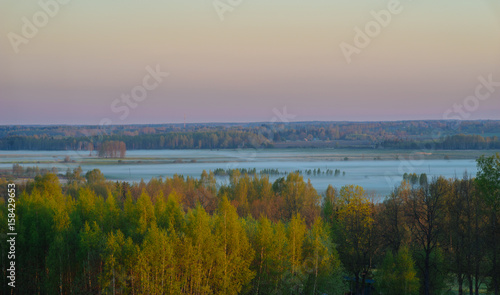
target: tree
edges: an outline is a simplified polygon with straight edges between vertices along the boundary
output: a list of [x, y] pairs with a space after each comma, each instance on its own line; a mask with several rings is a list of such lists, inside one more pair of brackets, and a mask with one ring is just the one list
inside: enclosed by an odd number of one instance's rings
[[298, 173], [290, 173], [282, 183], [275, 183], [274, 188], [279, 191], [280, 195], [283, 196], [285, 204], [285, 218], [291, 219], [294, 214], [300, 213], [306, 220], [307, 224], [311, 224], [319, 214], [320, 207], [319, 206], [319, 197], [316, 191], [312, 186], [310, 181], [304, 183], [303, 177]]
[[247, 293], [264, 294], [280, 294], [285, 290], [290, 290], [290, 274], [288, 271], [291, 267], [291, 254], [289, 251], [289, 240], [287, 234], [287, 230], [284, 224], [280, 221], [276, 223], [272, 223], [265, 217], [261, 217], [256, 223], [249, 220], [246, 221], [248, 235], [251, 241], [255, 255], [251, 267], [256, 274], [252, 284], [252, 289]]
[[288, 250], [290, 254], [290, 268], [287, 279], [287, 287], [292, 294], [301, 294], [305, 287], [306, 279], [306, 275], [303, 268], [303, 264], [304, 260], [303, 256], [306, 231], [306, 226], [305, 221], [299, 213], [293, 215], [289, 223], [287, 237], [288, 235]]
[[179, 252], [180, 271], [183, 275], [180, 279], [184, 293], [199, 294], [214, 294], [215, 276], [213, 271], [217, 264], [217, 260], [221, 255], [221, 248], [218, 247], [218, 242], [215, 238], [211, 224], [211, 218], [199, 203], [197, 207], [187, 213], [186, 218], [186, 236], [179, 244]]
[[[87, 173], [87, 182], [75, 181], [62, 186], [55, 174], [36, 175], [34, 182], [16, 186], [18, 193], [16, 200], [16, 252], [23, 253], [15, 258], [20, 293], [33, 294], [239, 294], [342, 294], [345, 290], [345, 275], [356, 284], [351, 292], [361, 293], [364, 281], [372, 275], [372, 264], [379, 266], [374, 272], [377, 288], [385, 293], [412, 294], [420, 281], [422, 293], [439, 294], [447, 285], [449, 271], [455, 275], [461, 294], [467, 282], [471, 294], [478, 292], [482, 284], [487, 283], [494, 292], [495, 240], [499, 213], [495, 211], [498, 191], [497, 159], [482, 161], [477, 179], [449, 180], [435, 177], [430, 183], [415, 181], [411, 186], [406, 180], [382, 203], [375, 205], [366, 198], [362, 188], [354, 185], [342, 187], [337, 194], [330, 185], [323, 201], [323, 218], [317, 217], [310, 222], [302, 215], [317, 195], [303, 180], [293, 177], [276, 181], [273, 189], [267, 177], [241, 176], [235, 185], [240, 185], [251, 207], [251, 214], [241, 218], [225, 194], [237, 201], [230, 186], [217, 187], [206, 172], [202, 180], [177, 176], [130, 184], [107, 181], [98, 170]], [[208, 212], [200, 201], [199, 194], [211, 193], [219, 207]], [[302, 210], [293, 210], [289, 219], [280, 211], [292, 208], [283, 201], [289, 193], [288, 200], [302, 200]], [[9, 211], [0, 196], [0, 219], [6, 229]], [[7, 183], [0, 178], [0, 191], [6, 191]], [[385, 259], [376, 255], [380, 252], [388, 253]], [[6, 266], [5, 256], [0, 262]], [[261, 217], [255, 221], [253, 214]]]
[[336, 219], [336, 214], [335, 209], [337, 191], [334, 189], [330, 184], [325, 192], [325, 196], [323, 200], [322, 209], [322, 216], [326, 222], [330, 223], [332, 224]]
[[420, 270], [421, 278], [423, 282], [423, 288], [422, 292], [426, 295], [431, 294], [440, 287], [431, 285], [432, 278], [442, 274], [436, 272], [441, 269], [437, 266], [438, 262], [431, 259], [437, 255], [436, 251], [440, 236], [444, 228], [444, 214], [445, 196], [449, 188], [446, 180], [442, 177], [435, 179], [427, 186], [412, 189], [406, 206], [408, 211], [406, 213], [409, 220], [410, 229], [416, 246], [422, 251], [416, 251], [417, 259], [417, 265]]
[[416, 275], [415, 264], [412, 258], [408, 247], [405, 246], [400, 248], [395, 257], [389, 250], [386, 254], [381, 267], [377, 272], [375, 276], [375, 280], [377, 289], [381, 294], [396, 295], [415, 295], [419, 293], [419, 281]]
[[149, 228], [157, 225], [154, 207], [149, 196], [144, 189], [136, 203], [136, 209], [139, 213], [138, 228], [138, 233], [142, 235], [146, 233]]
[[489, 250], [489, 256], [491, 263], [490, 276], [491, 274], [491, 287], [496, 295], [500, 294], [500, 242], [500, 228], [499, 224], [500, 212], [500, 152], [495, 155], [490, 157], [480, 157], [477, 161], [478, 171], [476, 181], [478, 187], [489, 209], [488, 216], [489, 222], [488, 233], [489, 239], [488, 244], [490, 245]]
[[231, 186], [233, 199], [236, 205], [237, 211], [240, 216], [247, 216], [250, 212], [249, 204], [248, 199], [248, 193], [250, 181], [248, 174], [241, 176], [239, 170], [233, 170], [231, 177]]
[[348, 185], [341, 188], [336, 206], [338, 207], [338, 217], [337, 240], [339, 247], [339, 253], [346, 270], [354, 277], [355, 283], [354, 292], [361, 294], [367, 276], [372, 267], [371, 262], [375, 250], [372, 235], [374, 209], [373, 205], [368, 199], [364, 198], [364, 191], [362, 187], [352, 185]]
[[405, 205], [410, 195], [411, 187], [407, 181], [402, 181], [400, 186], [395, 188], [379, 207], [376, 220], [377, 230], [380, 235], [381, 246], [384, 248], [389, 248], [393, 253], [397, 253], [402, 245], [409, 240], [408, 238], [409, 234], [407, 228], [407, 223], [405, 217]]
[[140, 293], [145, 294], [176, 294], [180, 293], [180, 287], [179, 283], [176, 279], [176, 259], [174, 251], [174, 246], [176, 243], [175, 238], [169, 237], [166, 231], [158, 228], [156, 225], [152, 225], [148, 230], [138, 256], [137, 272], [140, 279]]
[[255, 234], [252, 238], [253, 247], [255, 250], [255, 256], [253, 266], [256, 276], [254, 286], [254, 290], [255, 294], [268, 294], [272, 292], [272, 287], [273, 275], [269, 271], [272, 266], [272, 258], [271, 254], [273, 245], [274, 231], [269, 219], [262, 216], [258, 221]]
[[443, 237], [442, 245], [447, 256], [447, 260], [450, 261], [450, 269], [456, 276], [459, 288], [459, 294], [463, 294], [463, 285], [466, 279], [469, 284], [469, 292], [473, 293], [474, 289], [479, 292], [479, 286], [482, 280], [482, 274], [480, 270], [486, 267], [482, 261], [484, 256], [482, 249], [487, 248], [483, 241], [484, 222], [482, 217], [484, 210], [484, 206], [479, 197], [475, 188], [474, 181], [465, 173], [464, 178], [460, 180], [456, 179], [451, 182], [450, 190], [446, 197], [446, 205], [445, 231], [448, 235]]
[[105, 232], [110, 232], [117, 229], [119, 225], [120, 210], [117, 203], [115, 196], [113, 194], [109, 193], [106, 199], [103, 210], [103, 217], [102, 215], [103, 223], [103, 228]]
[[[430, 294], [444, 294], [452, 282], [452, 278], [449, 274], [450, 267], [448, 262], [445, 258], [443, 251], [440, 247], [435, 247], [428, 256], [429, 266], [429, 273], [428, 282]], [[425, 278], [426, 251], [420, 248], [417, 248], [412, 250], [419, 281], [421, 282], [420, 287], [420, 294], [422, 294], [425, 290], [426, 283], [421, 281]]]
[[103, 271], [100, 278], [101, 287], [104, 293], [117, 294], [117, 292], [121, 294], [127, 291], [129, 283], [129, 278], [132, 278], [131, 274], [132, 266], [135, 265], [135, 257], [137, 257], [137, 252], [132, 240], [129, 236], [127, 239], [120, 230], [114, 232], [110, 232], [107, 236], [102, 255], [102, 259], [104, 263]]
[[91, 293], [97, 293], [100, 291], [99, 284], [99, 279], [102, 273], [102, 258], [104, 255], [104, 250], [106, 239], [107, 238], [94, 220], [91, 225], [86, 221], [83, 228], [79, 234], [79, 251], [80, 261], [83, 270], [80, 279], [81, 281], [79, 285], [82, 292]]
[[[16, 279], [20, 282], [27, 282], [16, 287], [20, 293], [35, 294], [43, 292], [46, 281], [46, 256], [52, 241], [53, 225], [52, 211], [45, 198], [46, 194], [45, 192], [40, 193], [39, 189], [35, 188], [29, 193], [24, 193], [20, 195], [16, 204], [16, 208], [18, 228], [18, 236], [16, 246], [16, 252], [24, 254], [16, 256], [16, 265], [18, 265], [18, 276]], [[43, 181], [39, 177], [36, 181]], [[36, 186], [43, 186], [37, 184]]]
[[73, 203], [70, 197], [60, 194], [55, 194], [50, 202], [54, 202], [50, 205], [53, 211], [53, 225], [51, 241], [47, 257], [47, 267], [49, 270], [49, 290], [55, 293], [62, 294], [67, 293], [71, 288], [71, 284], [72, 268], [75, 263], [72, 256], [76, 253], [69, 244], [74, 241], [70, 238], [72, 229], [69, 214], [72, 210]]
[[13, 164], [12, 172], [14, 176], [18, 177], [22, 176], [24, 172], [24, 168], [20, 164], [14, 163], [16, 164]]
[[330, 228], [323, 222], [321, 218], [317, 218], [313, 224], [312, 228], [309, 230], [305, 244], [305, 252], [307, 256], [304, 262], [304, 268], [308, 276], [305, 291], [306, 294], [345, 294], [347, 288], [343, 276], [343, 270], [338, 253], [332, 242], [330, 235]]
[[214, 229], [216, 241], [218, 242], [218, 246], [221, 251], [217, 253], [217, 258], [218, 264], [214, 280], [213, 289], [215, 293], [236, 294], [240, 292], [244, 286], [252, 280], [255, 274], [249, 268], [251, 262], [254, 254], [243, 227], [239, 220], [235, 209], [229, 202], [227, 197], [223, 196], [215, 220], [215, 225]]
[[95, 169], [88, 171], [85, 176], [86, 179], [88, 184], [91, 185], [105, 181], [105, 178], [101, 171], [98, 169]]
[[99, 154], [99, 157], [121, 158], [125, 158], [126, 150], [126, 146], [125, 142], [121, 141], [104, 141], [100, 146], [98, 156]]

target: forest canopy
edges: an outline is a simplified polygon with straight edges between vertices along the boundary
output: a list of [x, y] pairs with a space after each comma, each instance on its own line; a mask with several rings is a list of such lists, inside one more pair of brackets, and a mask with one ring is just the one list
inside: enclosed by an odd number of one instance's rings
[[[229, 184], [218, 185], [212, 172], [204, 172], [199, 179], [179, 176], [136, 183], [107, 181], [99, 170], [92, 170], [83, 175], [78, 168], [68, 175], [67, 183], [61, 185], [56, 174], [46, 173], [25, 184], [17, 184], [16, 210], [18, 283], [16, 291], [22, 294], [328, 294], [342, 294], [349, 290], [358, 295], [366, 289], [385, 294], [442, 294], [450, 289], [475, 295], [486, 291], [498, 294], [500, 279], [499, 259], [500, 155], [479, 158], [477, 178], [465, 174], [462, 179], [428, 178], [424, 175], [408, 175], [383, 202], [374, 202], [359, 185], [347, 185], [337, 189], [331, 186], [324, 192], [319, 193], [299, 173], [292, 173], [271, 183], [267, 175], [242, 174], [237, 170], [231, 172]], [[0, 179], [0, 227], [7, 232], [7, 181]], [[7, 295], [6, 260], [2, 259], [2, 292]], [[2, 252], [6, 252], [6, 244], [2, 243]]]

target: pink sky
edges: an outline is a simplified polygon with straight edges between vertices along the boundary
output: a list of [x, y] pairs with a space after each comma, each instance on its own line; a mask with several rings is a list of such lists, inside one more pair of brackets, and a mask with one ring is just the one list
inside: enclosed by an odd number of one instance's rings
[[[60, 7], [55, 16], [15, 53], [8, 37], [8, 33], [22, 34], [23, 17], [30, 18], [42, 9], [35, 3], [0, 3], [0, 124], [97, 124], [107, 118], [114, 124], [183, 122], [185, 114], [188, 122], [213, 122], [268, 121], [274, 117], [273, 108], [287, 108], [296, 121], [321, 120], [377, 120], [442, 119], [445, 112], [474, 93], [479, 83], [478, 77], [492, 75], [494, 81], [500, 81], [500, 9], [486, 1], [443, 1], [439, 4], [431, 1], [401, 1], [402, 9], [379, 34], [348, 63], [339, 46], [342, 42], [353, 44], [355, 26], [361, 28], [374, 19], [370, 12], [386, 9], [388, 1], [375, 1], [363, 4], [346, 1], [313, 0], [309, 1], [244, 1], [221, 20], [210, 1], [150, 1], [143, 3], [129, 0], [105, 4], [93, 0], [83, 3], [75, 1]], [[123, 112], [113, 112], [111, 105], [116, 99], [122, 107], [121, 95], [141, 85], [148, 73], [145, 67], [157, 65], [170, 74], [123, 118]], [[466, 119], [500, 119], [500, 87], [486, 100], [482, 100]]]

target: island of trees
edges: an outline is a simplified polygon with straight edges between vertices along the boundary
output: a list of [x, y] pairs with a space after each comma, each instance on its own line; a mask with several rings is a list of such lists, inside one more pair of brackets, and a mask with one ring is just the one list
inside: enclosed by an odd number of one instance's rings
[[[60, 185], [57, 175], [47, 172], [24, 184], [18, 184], [15, 204], [17, 235], [16, 245], [17, 293], [22, 294], [346, 294], [360, 294], [369, 289], [375, 294], [450, 294], [451, 290], [460, 294], [500, 294], [500, 154], [490, 157], [480, 157], [477, 162], [479, 172], [475, 178], [465, 175], [461, 179], [429, 178], [424, 175], [407, 174], [401, 184], [382, 202], [374, 203], [360, 186], [349, 185], [336, 189], [330, 186], [325, 192], [319, 193], [299, 173], [291, 173], [271, 183], [267, 175], [242, 173], [238, 170], [231, 171], [229, 184], [217, 186], [213, 172], [204, 172], [199, 179], [180, 176], [137, 183], [107, 181], [99, 170], [92, 170], [83, 175], [81, 168], [68, 172], [66, 184]], [[0, 229], [5, 234], [10, 212], [7, 205], [7, 181], [0, 178]], [[1, 266], [3, 274], [0, 278], [3, 294], [11, 293], [6, 283], [7, 243], [0, 243], [2, 253]]]

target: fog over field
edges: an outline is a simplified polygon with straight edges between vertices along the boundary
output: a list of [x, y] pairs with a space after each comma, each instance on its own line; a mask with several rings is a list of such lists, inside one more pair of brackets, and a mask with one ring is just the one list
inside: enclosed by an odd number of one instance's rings
[[[475, 158], [482, 154], [493, 154], [493, 151], [443, 151], [427, 152], [396, 150], [387, 151], [379, 150], [290, 149], [274, 149], [268, 150], [242, 149], [240, 150], [138, 150], [128, 151], [125, 159], [110, 159], [91, 157], [84, 151], [0, 151], [0, 169], [10, 169], [13, 163], [19, 163], [25, 167], [37, 166], [41, 168], [57, 168], [58, 172], [64, 174], [68, 168], [73, 169], [81, 165], [84, 172], [94, 169], [99, 169], [110, 180], [139, 182], [142, 178], [145, 182], [155, 177], [171, 177], [175, 174], [199, 178], [203, 170], [214, 171], [219, 168], [224, 169], [256, 169], [257, 173], [265, 169], [278, 169], [280, 175], [270, 175], [270, 180], [274, 181], [279, 177], [286, 177], [285, 173], [301, 171], [305, 180], [309, 179], [319, 193], [323, 193], [329, 185], [339, 188], [345, 185], [354, 184], [363, 186], [368, 193], [376, 195], [380, 199], [388, 195], [403, 179], [403, 173], [426, 173], [428, 177], [441, 176], [448, 178], [462, 178], [465, 172], [474, 177], [477, 170]], [[341, 175], [336, 176], [324, 174], [328, 169], [341, 171]], [[216, 177], [220, 184], [227, 183], [229, 177]], [[321, 169], [321, 174], [305, 174], [309, 170]], [[65, 156], [70, 156], [71, 162], [64, 163]]]

